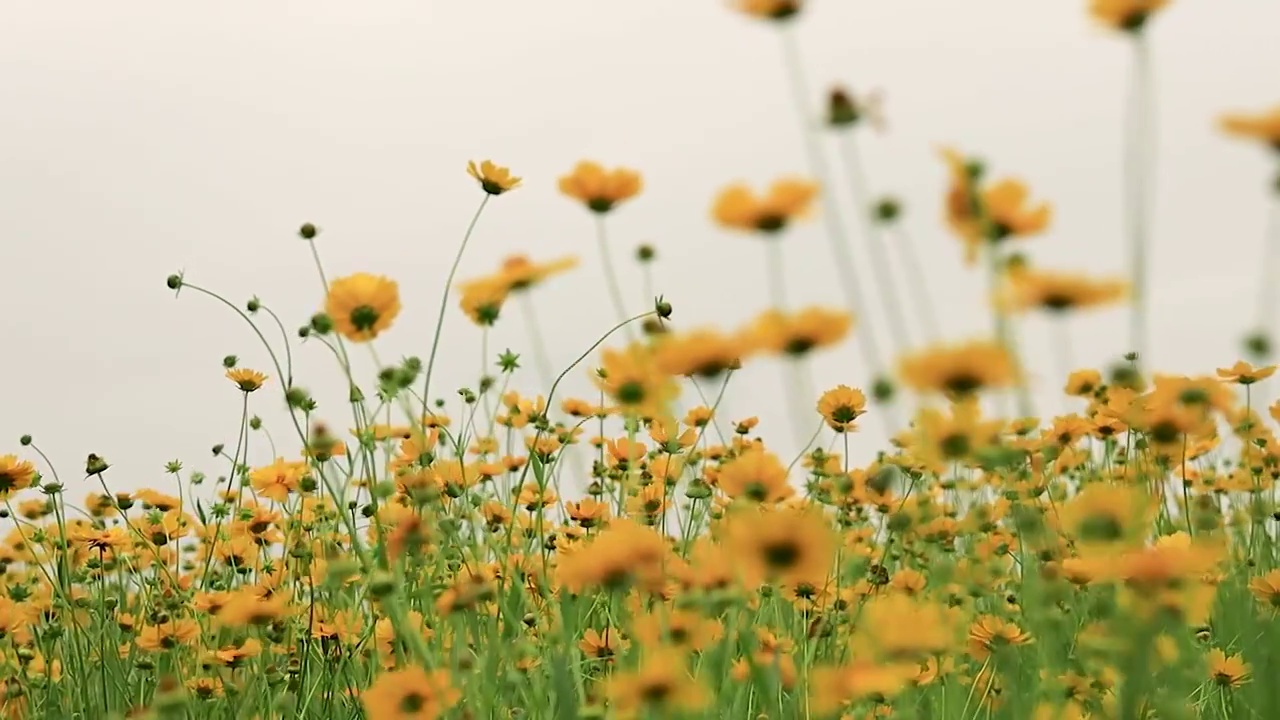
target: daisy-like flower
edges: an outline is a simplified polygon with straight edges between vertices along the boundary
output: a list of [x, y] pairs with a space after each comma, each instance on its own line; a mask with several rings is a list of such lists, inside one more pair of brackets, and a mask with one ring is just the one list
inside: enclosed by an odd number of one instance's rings
[[961, 344], [936, 346], [903, 357], [900, 363], [900, 373], [905, 384], [921, 392], [940, 392], [960, 396], [970, 395], [982, 389], [1009, 386], [1016, 378], [1016, 369], [1007, 351], [998, 342], [974, 341]]
[[240, 390], [246, 393], [251, 393], [258, 389], [265, 383], [267, 376], [260, 372], [249, 369], [241, 368], [234, 368], [227, 371], [226, 375], [227, 379], [231, 380]]
[[36, 476], [36, 469], [32, 463], [20, 459], [14, 454], [0, 456], [0, 498], [7, 498], [12, 492], [30, 487]]
[[866, 403], [866, 397], [862, 391], [844, 385], [840, 385], [825, 392], [818, 401], [818, 411], [834, 431], [842, 433], [856, 429], [855, 420], [865, 413]]
[[593, 161], [582, 161], [577, 164], [571, 172], [559, 179], [559, 189], [565, 195], [581, 202], [592, 211], [598, 213], [607, 213], [621, 203], [638, 195], [644, 186], [639, 172], [621, 167], [610, 170]]
[[1068, 311], [1099, 307], [1119, 302], [1127, 296], [1129, 286], [1126, 281], [1118, 279], [1096, 279], [1083, 274], [1025, 269], [1008, 272], [1008, 279], [1003, 290], [995, 299], [996, 305], [1015, 312], [1041, 309], [1051, 313], [1064, 313]]
[[360, 695], [368, 720], [436, 720], [458, 703], [462, 694], [453, 686], [448, 670], [427, 671], [417, 666], [410, 666], [403, 669], [382, 673], [367, 690]]
[[334, 324], [335, 330], [351, 342], [368, 342], [389, 328], [401, 310], [397, 283], [385, 277], [364, 273], [357, 273], [333, 281], [330, 285], [325, 304], [325, 311]]
[[1208, 654], [1208, 674], [1210, 679], [1221, 687], [1228, 688], [1239, 688], [1251, 680], [1251, 666], [1245, 662], [1240, 654], [1227, 655], [1220, 649], [1214, 648]]
[[500, 195], [515, 188], [520, 185], [522, 179], [511, 175], [509, 168], [499, 166], [488, 160], [485, 160], [478, 165], [473, 161], [468, 162], [467, 171], [480, 185], [483, 191], [491, 195]]
[[1244, 361], [1239, 361], [1229, 368], [1220, 368], [1216, 370], [1217, 375], [1222, 381], [1242, 385], [1251, 385], [1267, 378], [1275, 373], [1277, 366], [1273, 365], [1255, 367]]
[[808, 214], [819, 191], [817, 184], [807, 180], [796, 178], [783, 178], [774, 182], [763, 195], [759, 195], [748, 186], [741, 184], [731, 185], [720, 193], [713, 206], [713, 217], [722, 226], [736, 230], [773, 235], [784, 229], [793, 221]]

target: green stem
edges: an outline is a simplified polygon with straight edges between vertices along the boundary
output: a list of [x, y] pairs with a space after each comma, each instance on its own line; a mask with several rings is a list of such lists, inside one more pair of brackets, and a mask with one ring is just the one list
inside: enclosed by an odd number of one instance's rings
[[[809, 93], [794, 27], [784, 27], [780, 32], [784, 63], [795, 109], [798, 114], [810, 170], [821, 189], [820, 196], [823, 206], [823, 221], [848, 309], [858, 315], [863, 327], [854, 340], [861, 351], [867, 368], [874, 378], [882, 377], [886, 366], [879, 348], [872, 319], [862, 314], [861, 310], [867, 306], [861, 292], [840, 208], [830, 190], [834, 185], [818, 132], [808, 111]], [[895, 407], [891, 404], [884, 404], [885, 430], [891, 434], [892, 428], [900, 427]]]
[[602, 261], [603, 272], [611, 299], [620, 322], [625, 328], [631, 341], [635, 341], [636, 335], [628, 320], [629, 316], [614, 265], [608, 239], [604, 215], [597, 212], [594, 216], [597, 241]]
[[1124, 166], [1125, 174], [1125, 202], [1128, 234], [1130, 242], [1131, 279], [1133, 298], [1130, 322], [1130, 351], [1138, 353], [1139, 363], [1147, 365], [1148, 319], [1148, 290], [1149, 210], [1151, 194], [1154, 133], [1153, 127], [1151, 67], [1148, 42], [1144, 33], [1136, 33], [1133, 37], [1132, 77], [1126, 119], [1127, 131]]
[[485, 193], [467, 227], [442, 290], [437, 321], [425, 374], [424, 384], [422, 396], [423, 413], [425, 417], [430, 401], [430, 387], [447, 309], [449, 296], [460, 263], [470, 239], [481, 215], [492, 195]]

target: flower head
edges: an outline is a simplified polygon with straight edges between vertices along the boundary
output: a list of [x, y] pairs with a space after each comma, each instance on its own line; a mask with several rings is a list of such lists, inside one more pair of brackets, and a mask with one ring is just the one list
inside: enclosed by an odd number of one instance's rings
[[1012, 358], [1001, 344], [988, 341], [972, 341], [960, 344], [935, 346], [903, 357], [900, 363], [900, 374], [905, 384], [921, 392], [939, 392], [957, 396], [970, 395], [982, 389], [1009, 386], [1016, 378], [1017, 374]]
[[427, 671], [417, 666], [408, 667], [380, 674], [371, 686], [360, 695], [368, 720], [434, 720], [441, 717], [461, 699], [461, 693], [453, 686], [448, 672], [444, 670]]
[[1089, 11], [1094, 19], [1111, 28], [1133, 33], [1139, 32], [1153, 14], [1167, 6], [1172, 0], [1091, 0]]
[[730, 7], [739, 12], [754, 18], [775, 21], [789, 20], [798, 15], [802, 8], [803, 0], [730, 0]]
[[240, 390], [246, 393], [254, 392], [264, 384], [267, 378], [263, 373], [248, 369], [242, 368], [234, 368], [226, 372], [226, 377], [238, 386]]
[[744, 341], [748, 348], [766, 352], [796, 356], [803, 356], [816, 349], [835, 345], [846, 337], [853, 324], [853, 317], [846, 311], [811, 306], [797, 312], [789, 313], [778, 310], [769, 310], [759, 316], [744, 332]]
[[401, 309], [397, 283], [385, 277], [364, 273], [357, 273], [333, 281], [330, 285], [325, 304], [325, 312], [332, 320], [336, 331], [352, 342], [368, 342], [389, 328]]
[[521, 178], [512, 176], [508, 168], [499, 166], [488, 160], [484, 160], [479, 166], [473, 161], [468, 162], [467, 170], [468, 174], [478, 181], [482, 189], [490, 195], [500, 195], [520, 185]]
[[594, 212], [605, 213], [615, 208], [618, 204], [639, 194], [643, 186], [642, 178], [638, 172], [627, 168], [619, 168], [608, 170], [599, 164], [591, 161], [582, 161], [577, 164], [569, 174], [561, 177], [559, 181], [560, 191], [565, 195], [581, 202]]
[[0, 498], [7, 498], [11, 493], [31, 486], [36, 476], [36, 469], [32, 463], [20, 459], [14, 455], [10, 454], [0, 456]]
[[808, 214], [819, 191], [817, 184], [807, 180], [795, 178], [783, 178], [774, 182], [765, 194], [759, 196], [748, 186], [741, 184], [732, 185], [721, 192], [713, 206], [713, 217], [720, 225], [731, 229], [768, 234], [778, 233], [795, 220]]
[[860, 390], [843, 385], [840, 385], [825, 392], [819, 399], [817, 409], [830, 427], [837, 432], [843, 433], [856, 429], [855, 420], [865, 413], [866, 399], [864, 393]]
[[1026, 269], [1020, 269], [1009, 273], [1003, 290], [995, 299], [996, 304], [1007, 310], [1018, 312], [1040, 309], [1053, 313], [1062, 313], [1072, 310], [1098, 307], [1118, 302], [1126, 297], [1129, 287], [1126, 281], [1119, 279], [1097, 279], [1082, 274]]

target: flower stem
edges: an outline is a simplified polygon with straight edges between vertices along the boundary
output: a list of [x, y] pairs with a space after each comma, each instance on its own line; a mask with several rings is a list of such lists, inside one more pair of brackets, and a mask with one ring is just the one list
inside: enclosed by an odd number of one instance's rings
[[1127, 232], [1130, 242], [1131, 281], [1133, 296], [1130, 323], [1130, 351], [1137, 353], [1140, 364], [1147, 364], [1148, 320], [1149, 211], [1152, 185], [1154, 154], [1152, 145], [1155, 139], [1153, 113], [1151, 67], [1148, 42], [1144, 33], [1136, 33], [1132, 41], [1133, 52], [1131, 84], [1126, 115], [1126, 136], [1124, 167]]
[[606, 282], [618, 319], [632, 341], [636, 339], [635, 331], [628, 322], [629, 316], [621, 290], [621, 286], [615, 270], [609, 245], [604, 215], [597, 212], [595, 218], [597, 239], [602, 261], [603, 270]]
[[[799, 117], [807, 156], [811, 172], [821, 188], [820, 196], [823, 204], [823, 221], [846, 303], [851, 312], [858, 314], [866, 305], [862, 296], [839, 206], [830, 191], [832, 176], [815, 127], [807, 109], [809, 93], [794, 28], [786, 27], [780, 31], [784, 63], [796, 111]], [[864, 316], [860, 318], [863, 328], [856, 336], [855, 343], [861, 351], [868, 370], [875, 379], [883, 375], [885, 366], [877, 341], [873, 320]], [[887, 403], [884, 407], [887, 433], [891, 434], [894, 428], [899, 427], [894, 406]]]
[[424, 384], [422, 396], [423, 410], [425, 416], [430, 401], [430, 389], [432, 377], [446, 314], [449, 295], [452, 288], [455, 276], [466, 248], [481, 215], [492, 195], [485, 193], [466, 230], [448, 275], [442, 291], [437, 322], [425, 374]]
[[872, 277], [876, 296], [882, 299], [889, 326], [889, 336], [894, 354], [899, 356], [912, 346], [907, 330], [909, 326], [899, 306], [891, 265], [880, 234], [871, 216], [872, 208], [869, 196], [867, 173], [853, 132], [845, 132], [842, 137], [840, 154], [848, 181], [856, 216], [860, 219], [870, 261], [873, 269]]

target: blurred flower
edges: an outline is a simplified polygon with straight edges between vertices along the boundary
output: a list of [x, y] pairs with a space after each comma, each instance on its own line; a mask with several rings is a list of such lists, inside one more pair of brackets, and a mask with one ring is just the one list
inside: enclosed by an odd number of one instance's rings
[[791, 222], [808, 214], [819, 191], [817, 184], [806, 180], [794, 178], [783, 178], [774, 182], [763, 196], [759, 196], [748, 186], [741, 184], [731, 185], [720, 193], [713, 206], [713, 216], [720, 225], [731, 229], [772, 234], [780, 232]]
[[765, 20], [780, 21], [792, 18], [800, 12], [803, 4], [803, 0], [730, 0], [730, 7], [746, 15]]
[[325, 312], [333, 322], [335, 330], [352, 342], [365, 342], [370, 341], [389, 328], [401, 309], [397, 283], [385, 277], [364, 273], [358, 273], [332, 281], [325, 303]]
[[615, 208], [618, 204], [639, 194], [643, 187], [642, 178], [638, 172], [625, 168], [607, 170], [599, 164], [591, 161], [582, 161], [577, 164], [570, 174], [563, 176], [558, 180], [561, 193], [583, 203], [591, 210], [597, 213], [605, 213]]
[[971, 341], [962, 344], [938, 345], [903, 357], [900, 361], [900, 372], [904, 384], [921, 392], [937, 392], [960, 396], [972, 394], [984, 389], [1008, 386], [1016, 380], [1017, 372], [1012, 359], [1002, 345], [989, 341]]
[[1016, 312], [1041, 309], [1054, 313], [1062, 313], [1072, 310], [1103, 306], [1117, 302], [1125, 298], [1128, 292], [1128, 282], [1118, 279], [1095, 279], [1084, 274], [1026, 269], [1019, 269], [1006, 274], [1006, 281], [1001, 291], [995, 299], [996, 305], [1006, 310]]
[[1263, 143], [1280, 153], [1280, 104], [1268, 110], [1257, 114], [1231, 113], [1223, 116], [1220, 121], [1220, 126], [1227, 133], [1244, 139], [1255, 140]]
[[1112, 28], [1129, 32], [1137, 32], [1141, 30], [1152, 15], [1169, 4], [1171, 0], [1091, 0], [1089, 11], [1094, 19]]
[[816, 349], [835, 345], [847, 336], [853, 323], [853, 319], [849, 312], [818, 307], [812, 307], [791, 313], [770, 309], [757, 317], [745, 330], [743, 336], [746, 347], [771, 353], [802, 356]]

